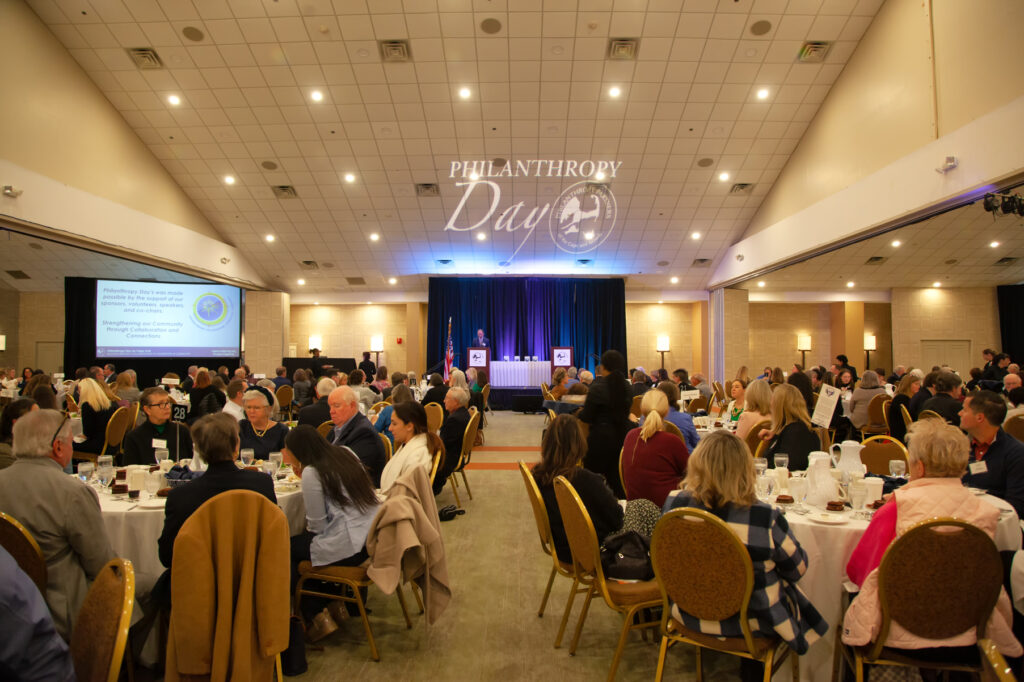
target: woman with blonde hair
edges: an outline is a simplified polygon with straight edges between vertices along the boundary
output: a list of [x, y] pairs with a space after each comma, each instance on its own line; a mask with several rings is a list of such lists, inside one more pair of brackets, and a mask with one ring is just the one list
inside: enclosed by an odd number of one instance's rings
[[770, 406], [772, 418], [772, 429], [762, 429], [758, 436], [769, 442], [763, 456], [768, 459], [769, 467], [774, 468], [773, 455], [778, 454], [787, 454], [790, 458], [788, 468], [792, 470], [807, 470], [809, 453], [821, 449], [820, 441], [812, 427], [805, 401], [799, 390], [794, 385], [784, 383], [777, 386], [773, 392]]
[[[677, 508], [694, 508], [709, 512], [729, 525], [746, 547], [752, 558], [754, 587], [747, 614], [753, 634], [781, 638], [798, 654], [802, 654], [827, 631], [828, 625], [796, 584], [808, 569], [807, 556], [778, 509], [757, 500], [755, 493], [755, 474], [752, 460], [743, 440], [725, 431], [716, 431], [704, 437], [689, 459], [687, 474], [678, 491], [667, 498], [663, 509], [665, 513]], [[672, 615], [690, 629], [714, 636], [743, 637], [737, 614], [723, 621], [708, 622], [695, 618], [673, 606]], [[741, 658], [741, 680], [761, 680], [764, 676], [763, 664]]]
[[130, 402], [137, 402], [141, 396], [141, 392], [136, 385], [134, 373], [128, 371], [123, 371], [118, 374], [113, 389], [119, 400], [126, 400]]
[[748, 385], [744, 394], [744, 409], [737, 422], [736, 435], [743, 439], [753, 426], [757, 423], [771, 418], [771, 406], [772, 391], [767, 381], [759, 378]]
[[745, 366], [741, 366], [737, 372], [735, 379], [743, 381], [745, 384], [749, 384], [751, 380], [749, 374], [748, 367], [744, 365]]
[[111, 400], [106, 390], [97, 381], [90, 377], [81, 380], [78, 385], [79, 393], [79, 405], [85, 441], [80, 443], [73, 443], [74, 450], [86, 452], [104, 454], [99, 451], [104, 447], [106, 435], [106, 428], [111, 416], [118, 409], [118, 405]]
[[919, 391], [921, 384], [921, 378], [908, 371], [900, 380], [888, 408], [888, 418], [891, 437], [906, 443], [907, 427], [903, 417], [901, 406], [909, 409], [910, 399]]
[[550, 392], [552, 399], [556, 401], [560, 400], [562, 396], [566, 394], [568, 390], [568, 373], [565, 367], [556, 368], [552, 376]]
[[663, 505], [667, 495], [678, 486], [679, 482], [686, 472], [689, 453], [684, 442], [674, 435], [664, 431], [664, 424], [669, 408], [667, 396], [659, 389], [644, 394], [641, 404], [641, 410], [644, 420], [642, 426], [633, 429], [626, 434], [621, 457], [622, 478], [627, 500], [642, 498], [649, 500], [659, 507]]

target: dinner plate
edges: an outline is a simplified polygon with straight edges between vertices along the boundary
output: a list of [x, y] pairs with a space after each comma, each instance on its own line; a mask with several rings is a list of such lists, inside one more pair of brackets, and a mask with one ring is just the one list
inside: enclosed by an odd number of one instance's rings
[[275, 486], [275, 492], [292, 492], [296, 491], [300, 488], [297, 484], [283, 483], [277, 483]]
[[167, 497], [156, 497], [143, 501], [138, 504], [138, 507], [142, 509], [163, 509], [165, 506]]
[[971, 493], [976, 496], [983, 496], [987, 494], [987, 490], [976, 488], [967, 488]]
[[831, 525], [841, 525], [849, 522], [849, 516], [843, 513], [827, 512], [815, 512], [807, 515], [807, 518], [819, 523]]

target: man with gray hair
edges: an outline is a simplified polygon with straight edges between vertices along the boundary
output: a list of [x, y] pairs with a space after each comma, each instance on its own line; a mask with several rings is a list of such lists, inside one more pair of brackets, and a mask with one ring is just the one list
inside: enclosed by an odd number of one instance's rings
[[317, 383], [314, 389], [317, 400], [312, 404], [301, 408], [298, 414], [298, 425], [308, 425], [316, 427], [325, 422], [331, 420], [330, 409], [328, 403], [328, 396], [338, 385], [331, 378], [322, 377]]
[[199, 369], [197, 365], [190, 365], [187, 369], [187, 376], [182, 382], [181, 389], [186, 392], [194, 388], [195, 380]]
[[436, 497], [443, 489], [449, 476], [459, 463], [465, 431], [472, 416], [467, 408], [469, 400], [469, 393], [466, 389], [456, 386], [449, 389], [444, 398], [444, 406], [448, 414], [443, 423], [440, 430], [440, 436], [445, 448], [445, 457], [433, 484], [433, 491]]
[[579, 375], [580, 382], [588, 386], [593, 382], [594, 378], [594, 374], [588, 370], [583, 370]]
[[13, 450], [16, 462], [0, 472], [0, 510], [16, 519], [27, 528], [38, 544], [47, 565], [47, 585], [45, 597], [58, 632], [66, 639], [70, 640], [72, 627], [88, 590], [89, 584], [114, 555], [107, 537], [96, 492], [75, 478], [67, 476], [63, 470], [70, 463], [73, 451], [71, 426], [66, 417], [54, 410], [30, 411], [19, 418], [13, 429]]
[[334, 445], [347, 447], [356, 455], [368, 470], [375, 487], [380, 487], [381, 474], [387, 462], [386, 454], [380, 436], [366, 416], [359, 412], [359, 399], [351, 386], [341, 386], [330, 392], [328, 399], [330, 420], [334, 423], [334, 430], [326, 439]]
[[578, 371], [576, 367], [569, 367], [567, 370], [567, 374], [568, 378], [567, 382], [567, 386], [571, 386], [577, 383], [579, 383], [579, 379], [577, 377]]
[[696, 372], [691, 375], [693, 387], [700, 392], [703, 397], [710, 402], [713, 393], [713, 389], [708, 382], [706, 377], [701, 372]]

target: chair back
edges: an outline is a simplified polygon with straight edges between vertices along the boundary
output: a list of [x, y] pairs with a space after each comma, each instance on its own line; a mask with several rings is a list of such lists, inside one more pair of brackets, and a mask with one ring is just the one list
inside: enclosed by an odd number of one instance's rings
[[918, 415], [918, 420], [927, 419], [937, 419], [945, 422], [945, 418], [941, 415], [934, 411], [930, 410], [921, 410]]
[[884, 404], [889, 398], [886, 392], [880, 392], [873, 396], [869, 403], [868, 408], [869, 425], [875, 427], [881, 427], [886, 425]]
[[708, 400], [702, 395], [692, 400], [687, 404], [686, 411], [692, 415], [701, 410], [706, 410], [708, 407]]
[[525, 484], [533, 512], [542, 549], [545, 553], [551, 555], [556, 554], [553, 542], [547, 510], [538, 487], [530, 469], [525, 462], [519, 461], [519, 468]]
[[891, 428], [889, 415], [890, 409], [892, 402], [892, 398], [887, 398], [883, 401], [882, 408], [882, 413], [884, 420], [884, 424], [887, 432], [891, 434]]
[[138, 401], [133, 402], [130, 408], [131, 412], [130, 429], [135, 428], [135, 426], [138, 422], [138, 416], [140, 412], [141, 408], [141, 400], [136, 400]]
[[555, 401], [553, 396], [548, 389], [542, 389], [542, 399], [545, 401]]
[[435, 433], [439, 431], [444, 419], [444, 409], [439, 403], [431, 402], [426, 405], [425, 409], [427, 416], [428, 431]]
[[752, 456], [757, 450], [762, 441], [758, 434], [763, 429], [771, 429], [771, 424], [770, 420], [762, 420], [753, 425], [746, 435], [744, 440]]
[[546, 411], [548, 420], [549, 422], [553, 422], [557, 417], [553, 409], [549, 408]]
[[901, 460], [907, 463], [907, 450], [903, 443], [893, 437], [882, 435], [871, 437], [863, 441], [863, 448], [860, 454], [862, 463], [867, 467], [868, 473], [879, 475], [889, 475], [889, 460]]
[[70, 391], [65, 394], [66, 412], [71, 413], [76, 413], [79, 411], [79, 407], [73, 395], [73, 392]]
[[379, 414], [381, 410], [391, 404], [386, 401], [382, 401], [375, 403], [371, 406], [370, 411], [371, 412]]
[[720, 404], [725, 404], [729, 401], [726, 398], [726, 393], [724, 388], [722, 384], [717, 381], [712, 382], [713, 392], [713, 399]]
[[114, 682], [118, 680], [128, 636], [128, 631], [133, 610], [135, 593], [135, 576], [132, 562], [116, 557], [104, 566], [91, 585], [76, 618], [69, 647], [77, 678], [97, 682]]
[[470, 461], [473, 447], [475, 443], [481, 417], [480, 412], [474, 410], [464, 432], [460, 454], [460, 458], [455, 470], [462, 470]]
[[643, 396], [642, 394], [633, 397], [630, 410], [630, 413], [638, 418], [642, 416], [641, 407]]
[[[895, 540], [887, 549], [878, 568], [878, 590], [881, 608], [881, 625], [877, 639], [870, 647], [869, 661], [878, 657], [888, 636], [891, 622], [895, 621], [912, 634], [927, 639], [947, 639], [975, 627], [978, 639], [984, 637], [987, 623], [995, 606], [1003, 584], [1003, 571], [1000, 555], [992, 539], [980, 529], [959, 519], [941, 518], [919, 523]], [[963, 576], [970, 576], [970, 580], [963, 580]]]
[[39, 589], [42, 594], [46, 595], [47, 581], [47, 568], [45, 559], [35, 539], [25, 527], [13, 517], [0, 511], [0, 544], [14, 559], [20, 568], [29, 576]]
[[901, 411], [901, 415], [903, 419], [904, 423], [906, 429], [909, 429], [913, 421], [909, 412], [906, 406], [901, 404], [900, 407]]
[[555, 478], [554, 485], [557, 502], [571, 552], [576, 578], [589, 583], [596, 579], [603, 580], [603, 572], [600, 557], [600, 551], [595, 528], [589, 514], [575, 489], [563, 475]]
[[482, 398], [482, 408], [485, 412], [488, 408], [488, 404], [490, 389], [490, 384], [488, 383], [481, 388]]
[[754, 584], [752, 562], [746, 548], [727, 524], [708, 512], [693, 508], [679, 508], [666, 513], [656, 525], [651, 541], [651, 557], [655, 575], [661, 589], [666, 611], [672, 602], [692, 617], [712, 621], [723, 621], [737, 614], [749, 652], [755, 651], [747, 616], [747, 611]]
[[829, 451], [832, 444], [832, 439], [829, 431], [826, 427], [814, 426], [813, 429], [818, 436], [822, 451]]
[[551, 390], [548, 384], [544, 382], [543, 381], [540, 385], [542, 393], [547, 393]]
[[130, 407], [119, 407], [111, 416], [107, 424], [105, 432], [105, 443], [103, 449], [99, 454], [107, 454], [108, 449], [115, 453], [122, 453], [122, 444], [126, 435], [134, 426], [132, 419], [132, 414], [134, 410]]
[[1014, 682], [1017, 678], [994, 643], [988, 639], [979, 639], [978, 644], [981, 653], [982, 671], [981, 682]]
[[1012, 417], [1003, 424], [1003, 429], [1019, 441], [1024, 441], [1024, 415], [1017, 415]]
[[282, 409], [285, 410], [291, 405], [294, 400], [294, 388], [290, 385], [285, 384], [280, 386], [275, 393], [277, 400]]
[[433, 486], [435, 479], [445, 455], [443, 448], [441, 448], [432, 453], [432, 464], [429, 478], [431, 486]]
[[322, 423], [316, 427], [319, 434], [326, 439], [328, 439], [334, 428], [335, 424], [330, 420]]
[[386, 457], [386, 461], [390, 461], [393, 455], [393, 445], [390, 439], [383, 433], [378, 434], [382, 442]]
[[664, 431], [673, 435], [677, 437], [685, 443], [685, 439], [681, 431], [678, 426], [673, 423], [666, 420], [662, 422], [664, 426]]

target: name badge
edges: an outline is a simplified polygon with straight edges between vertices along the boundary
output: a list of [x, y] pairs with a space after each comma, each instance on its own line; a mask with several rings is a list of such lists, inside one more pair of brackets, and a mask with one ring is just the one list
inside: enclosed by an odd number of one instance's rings
[[980, 474], [987, 473], [987, 463], [984, 461], [977, 461], [969, 464], [969, 470], [971, 475], [976, 475]]
[[166, 439], [161, 439], [154, 438], [152, 441], [152, 447], [155, 449], [167, 449], [167, 443]]

